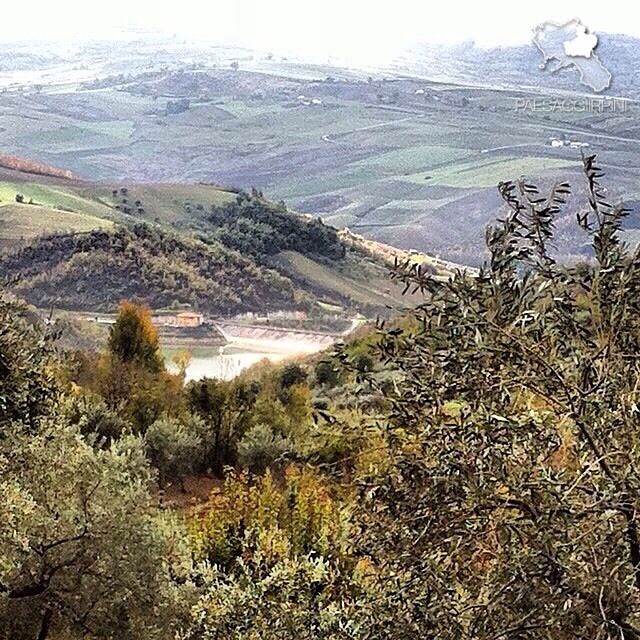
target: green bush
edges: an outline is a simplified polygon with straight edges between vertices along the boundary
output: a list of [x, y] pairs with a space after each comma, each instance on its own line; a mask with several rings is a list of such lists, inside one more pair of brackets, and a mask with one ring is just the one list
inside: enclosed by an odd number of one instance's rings
[[339, 375], [338, 371], [334, 366], [330, 360], [322, 360], [316, 364], [314, 371], [316, 383], [323, 386], [332, 387], [338, 383]]
[[306, 382], [307, 374], [303, 368], [299, 364], [292, 363], [284, 367], [280, 375], [280, 386], [284, 391], [294, 385]]
[[110, 409], [101, 398], [81, 397], [73, 400], [69, 407], [69, 416], [73, 424], [78, 424], [83, 435], [94, 438], [99, 446], [107, 446], [131, 430], [131, 425], [114, 411]]
[[238, 443], [238, 460], [241, 465], [253, 472], [261, 473], [285, 454], [291, 450], [291, 442], [283, 436], [274, 433], [268, 425], [260, 423], [251, 428]]
[[158, 470], [160, 486], [164, 486], [170, 481], [174, 479], [181, 483], [186, 475], [192, 472], [198, 465], [201, 458], [203, 446], [201, 436], [192, 426], [175, 419], [169, 418], [161, 418], [150, 426], [145, 435], [145, 447], [147, 455], [152, 465]]

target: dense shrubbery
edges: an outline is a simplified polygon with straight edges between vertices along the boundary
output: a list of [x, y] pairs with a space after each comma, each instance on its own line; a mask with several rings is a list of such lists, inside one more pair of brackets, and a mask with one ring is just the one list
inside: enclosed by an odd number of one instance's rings
[[[311, 257], [320, 257], [336, 260], [342, 259], [346, 252], [345, 246], [340, 240], [335, 229], [324, 224], [318, 219], [307, 219], [291, 213], [284, 205], [274, 205], [255, 194], [251, 196], [245, 193], [240, 193], [235, 201], [218, 207], [214, 205], [206, 219], [207, 226], [203, 226], [203, 232], [209, 237], [218, 240], [228, 247], [238, 250], [244, 255], [254, 256], [260, 261], [281, 251], [292, 250]], [[212, 232], [206, 234], [211, 225], [216, 229]]]
[[348, 550], [349, 520], [348, 511], [328, 488], [327, 480], [314, 471], [288, 467], [281, 482], [275, 480], [269, 472], [254, 482], [245, 474], [229, 474], [221, 491], [212, 495], [205, 514], [192, 522], [191, 533], [196, 557], [207, 561], [214, 568], [203, 576], [205, 590], [194, 609], [194, 624], [187, 634], [187, 638], [280, 638], [284, 640], [348, 637], [351, 623], [347, 609], [358, 591], [355, 585], [356, 564]]
[[305, 382], [307, 374], [299, 364], [286, 365], [281, 371], [271, 366], [260, 367], [231, 381], [204, 379], [184, 385], [184, 365], [179, 374], [167, 373], [160, 353], [158, 335], [151, 322], [149, 309], [127, 302], [122, 302], [116, 323], [111, 327], [106, 349], [100, 353], [82, 357], [77, 352], [66, 367], [64, 378], [76, 385], [78, 394], [70, 404], [69, 414], [85, 435], [95, 437], [97, 443], [108, 444], [126, 434], [145, 435], [146, 450], [164, 485], [173, 480], [180, 481], [190, 473], [212, 472], [221, 475], [225, 467], [239, 462], [252, 470], [264, 469], [286, 452], [300, 450], [310, 428], [312, 396]]
[[197, 421], [188, 422], [165, 417], [154, 422], [147, 430], [145, 436], [145, 448], [151, 464], [158, 470], [160, 486], [165, 486], [171, 479], [181, 482], [185, 476], [202, 466], [201, 458], [204, 450], [204, 443], [201, 437], [205, 430], [204, 426]]
[[38, 420], [47, 415], [53, 410], [60, 385], [55, 374], [56, 365], [51, 346], [51, 340], [22, 318], [22, 310], [15, 305], [6, 302], [0, 298], [0, 430], [0, 434], [15, 421], [21, 421], [26, 427], [36, 425]]
[[278, 433], [274, 433], [273, 429], [267, 424], [259, 423], [249, 429], [238, 443], [238, 463], [243, 467], [255, 473], [262, 473], [273, 464], [282, 459], [284, 455], [293, 449], [292, 443], [285, 437]]
[[114, 231], [95, 231], [87, 233], [59, 235], [43, 238], [13, 254], [0, 258], [0, 274], [17, 278], [16, 291], [33, 303], [41, 307], [57, 305], [63, 291], [66, 308], [74, 309], [112, 310], [123, 298], [137, 299], [155, 308], [167, 307], [176, 302], [190, 304], [196, 301], [206, 311], [225, 314], [250, 310], [298, 308], [300, 304], [291, 282], [272, 269], [257, 265], [247, 258], [218, 244], [212, 246], [172, 235], [145, 225], [137, 225], [130, 228], [121, 227]]
[[[272, 565], [292, 555], [303, 556], [310, 554], [321, 556], [331, 554], [338, 558], [344, 555], [347, 546], [348, 528], [348, 513], [332, 493], [326, 481], [316, 471], [289, 466], [285, 471], [282, 481], [277, 480], [268, 472], [256, 479], [245, 473], [235, 472], [228, 475], [221, 490], [213, 494], [205, 513], [193, 522], [192, 534], [195, 538], [198, 556], [218, 565], [231, 566], [246, 556], [245, 550], [252, 546], [262, 548], [264, 565]], [[268, 540], [266, 535], [277, 539]]]
[[27, 326], [16, 306], [0, 301], [0, 351], [3, 370], [0, 379], [0, 511], [0, 637], [7, 638], [90, 637], [103, 638], [171, 638], [176, 627], [183, 623], [185, 610], [176, 594], [179, 586], [169, 579], [168, 564], [171, 560], [169, 542], [158, 522], [150, 492], [151, 475], [140, 442], [132, 437], [114, 440], [109, 447], [94, 447], [83, 438], [67, 401], [70, 389], [55, 380], [56, 363], [38, 327]]
[[510, 212], [486, 235], [491, 261], [477, 278], [462, 274], [444, 283], [425, 275], [414, 264], [399, 265], [396, 276], [410, 288], [425, 291], [425, 302], [416, 309], [416, 326], [381, 331], [378, 353], [394, 383], [384, 392], [390, 407], [369, 422], [369, 429], [384, 445], [384, 456], [359, 468], [355, 519], [359, 524], [354, 546], [375, 564], [374, 601], [365, 606], [364, 638], [426, 637], [496, 639], [640, 638], [640, 538], [638, 527], [640, 500], [639, 453], [640, 251], [629, 253], [620, 240], [620, 225], [627, 211], [606, 201], [593, 158], [585, 158], [589, 206], [577, 219], [594, 248], [591, 262], [569, 266], [556, 263], [550, 252], [555, 218], [570, 191], [567, 184], [556, 184], [547, 197], [526, 181], [502, 184], [500, 190]]

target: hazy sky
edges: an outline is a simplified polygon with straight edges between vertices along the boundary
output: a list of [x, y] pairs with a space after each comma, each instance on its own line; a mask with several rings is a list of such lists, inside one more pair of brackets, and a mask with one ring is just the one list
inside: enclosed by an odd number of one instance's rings
[[604, 2], [600, 0], [527, 0], [504, 2], [489, 0], [482, 2], [451, 0], [143, 0], [4, 0], [1, 14], [0, 40], [14, 40], [19, 36], [73, 38], [79, 33], [100, 36], [121, 28], [133, 28], [177, 34], [224, 44], [237, 44], [278, 52], [293, 52], [309, 56], [339, 56], [362, 60], [385, 56], [418, 41], [457, 42], [471, 39], [481, 44], [510, 44], [530, 41], [532, 28], [543, 21], [565, 21], [579, 16], [595, 33], [602, 31], [640, 35], [640, 8], [628, 2]]

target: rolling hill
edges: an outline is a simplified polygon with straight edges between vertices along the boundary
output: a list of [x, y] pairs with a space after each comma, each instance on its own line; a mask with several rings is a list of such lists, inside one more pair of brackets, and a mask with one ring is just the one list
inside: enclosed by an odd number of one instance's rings
[[134, 298], [157, 308], [189, 304], [215, 315], [282, 310], [304, 310], [310, 315], [325, 313], [326, 305], [336, 305], [346, 313], [361, 312], [374, 316], [402, 303], [400, 292], [386, 277], [391, 254], [376, 251], [375, 245], [338, 231], [315, 218], [289, 211], [283, 203], [272, 204], [255, 191], [249, 193], [208, 185], [135, 184], [126, 186], [24, 174], [0, 169], [0, 276], [11, 280], [15, 292], [36, 306], [82, 311], [112, 311], [122, 298]]
[[[542, 57], [533, 42], [518, 47], [486, 48], [472, 44], [411, 46], [384, 66], [359, 69], [270, 58], [222, 48], [196, 47], [167, 42], [143, 41], [112, 47], [94, 42], [68, 59], [41, 63], [48, 81], [37, 91], [18, 74], [0, 97], [0, 149], [56, 167], [68, 167], [76, 176], [109, 182], [184, 183], [213, 182], [263, 190], [272, 200], [283, 199], [298, 211], [311, 212], [335, 227], [347, 227], [371, 239], [432, 254], [459, 263], [478, 266], [484, 259], [484, 228], [502, 214], [496, 184], [525, 175], [537, 183], [547, 184], [558, 178], [581, 190], [580, 150], [584, 144], [597, 154], [614, 198], [639, 201], [637, 174], [640, 169], [637, 72], [640, 50], [637, 39], [601, 33], [598, 55], [614, 78], [603, 105], [580, 84], [575, 69], [551, 74], [540, 69]], [[583, 254], [583, 238], [569, 231], [558, 240], [562, 259], [575, 259]], [[627, 240], [634, 243], [640, 235], [639, 213], [626, 221]], [[165, 222], [175, 215], [175, 207], [157, 206], [155, 215]], [[568, 217], [575, 218], [583, 199], [569, 202]], [[89, 187], [102, 199], [110, 199], [109, 190]], [[156, 195], [141, 188], [137, 199], [150, 200]], [[16, 59], [0, 55], [0, 61], [10, 68]]]

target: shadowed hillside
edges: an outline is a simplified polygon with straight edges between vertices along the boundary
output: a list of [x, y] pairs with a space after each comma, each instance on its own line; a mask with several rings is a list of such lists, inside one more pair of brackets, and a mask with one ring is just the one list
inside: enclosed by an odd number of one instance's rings
[[323, 304], [337, 305], [340, 313], [357, 311], [374, 316], [400, 304], [400, 290], [386, 279], [391, 256], [378, 252], [355, 235], [346, 235], [312, 217], [289, 211], [284, 203], [271, 203], [255, 190], [250, 193], [220, 188], [212, 185], [112, 185], [46, 177], [37, 180], [18, 171], [3, 172], [0, 187], [0, 265], [0, 275], [16, 280], [15, 291], [35, 305], [77, 310], [114, 310], [121, 298], [138, 299], [155, 308], [179, 304], [195, 305], [215, 315], [278, 310], [303, 310], [312, 315], [327, 313]]
[[259, 307], [272, 308], [289, 308], [296, 304], [292, 284], [272, 270], [258, 267], [240, 254], [223, 247], [180, 238], [141, 224], [130, 228], [122, 227], [113, 232], [102, 230], [76, 234], [71, 233], [45, 237], [4, 258], [0, 264], [0, 270], [18, 279], [16, 290], [31, 302], [39, 306], [60, 306], [64, 308], [107, 310], [112, 309], [124, 298], [140, 299], [153, 307], [162, 307], [177, 303], [198, 303], [206, 310], [216, 313], [242, 312]]

